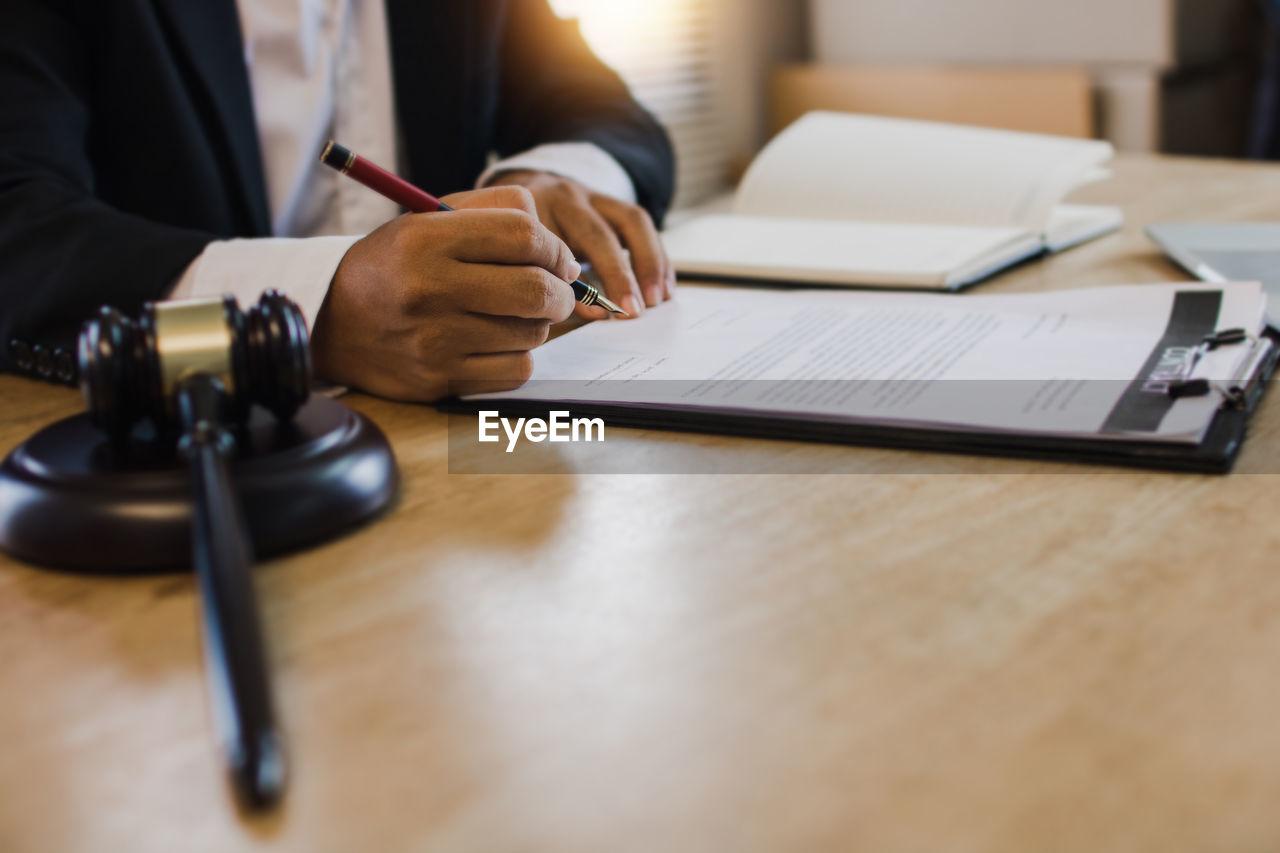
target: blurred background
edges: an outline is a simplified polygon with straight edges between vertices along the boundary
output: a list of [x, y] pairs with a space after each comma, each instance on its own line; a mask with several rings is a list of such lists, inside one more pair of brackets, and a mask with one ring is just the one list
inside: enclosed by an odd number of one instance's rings
[[734, 0], [551, 0], [560, 15], [578, 18], [585, 37], [671, 130], [679, 156], [679, 206], [695, 204], [726, 191], [760, 147], [780, 129], [810, 109], [837, 109], [1107, 139], [1120, 150], [1222, 157], [1279, 159], [1280, 0]]

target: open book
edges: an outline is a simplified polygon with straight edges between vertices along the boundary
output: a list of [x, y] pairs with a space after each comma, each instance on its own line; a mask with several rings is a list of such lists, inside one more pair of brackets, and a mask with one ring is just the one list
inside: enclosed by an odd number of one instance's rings
[[1062, 204], [1076, 187], [1110, 176], [1105, 167], [1114, 149], [1105, 142], [853, 114], [814, 112], [797, 121], [770, 143], [751, 165], [737, 193], [731, 214], [699, 216], [669, 229], [663, 239], [677, 270], [685, 275], [827, 284], [913, 288], [957, 289], [1038, 253], [1063, 249], [1119, 228], [1124, 218], [1117, 208]]

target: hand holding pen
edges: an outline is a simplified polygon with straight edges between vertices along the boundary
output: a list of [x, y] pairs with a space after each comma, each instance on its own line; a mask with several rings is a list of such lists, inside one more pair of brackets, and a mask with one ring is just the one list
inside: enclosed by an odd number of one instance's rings
[[[320, 158], [323, 163], [341, 172], [414, 213], [429, 213], [455, 210], [446, 203], [331, 140], [322, 151]], [[575, 278], [570, 282], [576, 301], [587, 306], [600, 306], [612, 314], [627, 316], [626, 312], [605, 297], [593, 286]]]
[[569, 317], [575, 309], [574, 295], [569, 285], [582, 271], [565, 244], [537, 220], [530, 195], [523, 189], [507, 186], [445, 196], [444, 201], [463, 213], [397, 217], [352, 244], [334, 240], [336, 268], [313, 325], [311, 350], [316, 374], [321, 378], [397, 400], [431, 402], [451, 394], [516, 388], [527, 380], [532, 370], [532, 351], [546, 340], [551, 325]]

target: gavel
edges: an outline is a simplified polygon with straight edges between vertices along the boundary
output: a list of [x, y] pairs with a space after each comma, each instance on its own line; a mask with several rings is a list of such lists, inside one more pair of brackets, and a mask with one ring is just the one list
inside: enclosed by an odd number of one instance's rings
[[253, 550], [244, 515], [233, 487], [230, 465], [236, 451], [236, 433], [246, 422], [253, 404], [261, 405], [281, 421], [289, 421], [310, 396], [311, 372], [307, 327], [298, 307], [276, 291], [267, 291], [256, 305], [242, 313], [233, 297], [147, 304], [136, 321], [107, 306], [83, 326], [78, 343], [81, 388], [94, 422], [117, 442], [126, 442], [139, 420], [150, 419], [161, 433], [171, 435], [187, 466], [192, 507], [192, 561], [200, 589], [203, 638], [214, 718], [234, 788], [242, 803], [252, 809], [268, 808], [282, 797], [286, 776], [284, 749], [274, 714], [261, 625], [251, 573]]

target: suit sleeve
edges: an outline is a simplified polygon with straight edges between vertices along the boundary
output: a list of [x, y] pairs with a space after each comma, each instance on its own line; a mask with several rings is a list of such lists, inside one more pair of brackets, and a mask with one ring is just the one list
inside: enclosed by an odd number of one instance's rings
[[584, 41], [575, 22], [558, 19], [545, 0], [510, 0], [503, 33], [499, 102], [498, 154], [504, 158], [552, 142], [589, 142], [605, 150], [625, 169], [636, 189], [637, 200], [660, 224], [670, 204], [674, 188], [674, 157], [667, 134], [653, 116], [637, 103], [622, 80], [596, 57]]
[[81, 27], [72, 21], [86, 19], [88, 12], [54, 0], [13, 0], [6, 8], [4, 27], [0, 27], [0, 369], [15, 370], [10, 341], [18, 340], [48, 348], [70, 346], [80, 323], [101, 304], [109, 303], [126, 310], [136, 309], [143, 301], [158, 298], [214, 235], [166, 226], [112, 208], [94, 196], [94, 172], [88, 154], [90, 54]]

